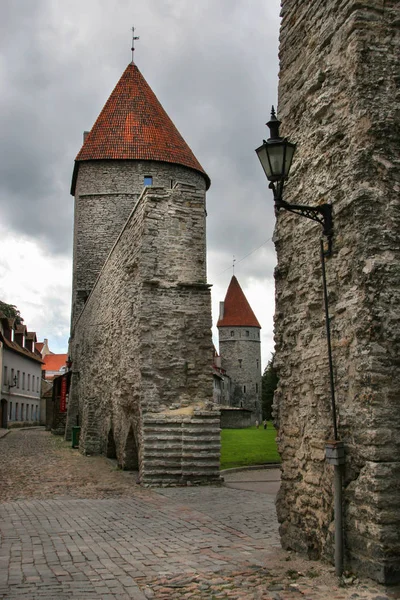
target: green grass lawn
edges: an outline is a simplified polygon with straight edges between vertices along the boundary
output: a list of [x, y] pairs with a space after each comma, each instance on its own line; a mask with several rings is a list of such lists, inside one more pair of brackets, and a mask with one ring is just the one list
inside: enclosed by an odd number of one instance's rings
[[225, 469], [242, 466], [259, 465], [274, 462], [280, 462], [280, 458], [277, 449], [275, 440], [276, 432], [271, 422], [268, 422], [268, 426], [265, 431], [261, 424], [258, 430], [254, 427], [243, 429], [225, 429], [221, 430], [221, 469]]

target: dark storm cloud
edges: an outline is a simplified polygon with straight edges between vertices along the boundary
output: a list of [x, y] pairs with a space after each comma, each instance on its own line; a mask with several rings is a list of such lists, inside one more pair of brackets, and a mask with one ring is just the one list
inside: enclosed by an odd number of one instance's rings
[[10, 229], [40, 240], [51, 252], [70, 253], [73, 205], [69, 190], [74, 158], [80, 147], [83, 130], [90, 128], [130, 58], [130, 26], [135, 23], [139, 37], [136, 53], [137, 63], [158, 97], [212, 179], [208, 202], [209, 249], [221, 247], [229, 253], [238, 253], [235, 244], [245, 250], [272, 232], [272, 213], [265, 208], [267, 189], [254, 150], [265, 135], [264, 124], [268, 116], [269, 103], [276, 98], [278, 0], [254, 0], [250, 4], [240, 0], [205, 0], [195, 3], [180, 0], [110, 3], [103, 0], [65, 3], [47, 0], [6, 0], [1, 7], [0, 109], [1, 113], [0, 220]]

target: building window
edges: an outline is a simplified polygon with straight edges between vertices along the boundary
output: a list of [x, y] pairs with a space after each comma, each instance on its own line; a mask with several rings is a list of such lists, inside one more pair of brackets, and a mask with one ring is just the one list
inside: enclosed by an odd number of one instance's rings
[[15, 420], [18, 421], [19, 411], [19, 405], [20, 404], [16, 403], [15, 414]]
[[258, 393], [258, 383], [255, 384], [256, 389], [256, 393]]
[[25, 372], [23, 372], [22, 377], [22, 388], [24, 391], [25, 387]]
[[234, 331], [231, 331], [230, 334], [231, 337], [234, 337]]
[[144, 186], [152, 186], [153, 182], [153, 180], [152, 176], [144, 176]]
[[3, 377], [4, 381], [3, 382], [3, 386], [6, 386], [8, 382], [7, 378], [8, 378], [7, 366], [4, 366], [4, 373]]
[[11, 386], [13, 386], [15, 382], [14, 381], [14, 370], [12, 367], [11, 372]]
[[21, 421], [25, 420], [24, 419], [24, 405], [22, 402], [21, 407]]
[[30, 391], [30, 374], [28, 374], [27, 377], [27, 390]]
[[257, 370], [259, 367], [259, 359], [256, 360]]
[[242, 369], [242, 359], [238, 359], [240, 369], [241, 367]]
[[33, 410], [34, 406], [32, 404], [31, 406], [31, 422], [33, 419]]
[[245, 395], [246, 391], [246, 385], [243, 385], [243, 392]]
[[20, 386], [20, 370], [17, 370], [17, 381], [16, 385], [18, 389]]
[[35, 389], [35, 377], [36, 376], [32, 375], [32, 390], [34, 393]]
[[257, 334], [258, 340], [260, 338], [260, 334], [258, 331]]
[[12, 402], [10, 402], [9, 405], [9, 420], [12, 420]]
[[36, 391], [39, 392], [39, 377], [37, 377], [37, 387]]
[[249, 332], [250, 331], [246, 330], [246, 337], [249, 337]]

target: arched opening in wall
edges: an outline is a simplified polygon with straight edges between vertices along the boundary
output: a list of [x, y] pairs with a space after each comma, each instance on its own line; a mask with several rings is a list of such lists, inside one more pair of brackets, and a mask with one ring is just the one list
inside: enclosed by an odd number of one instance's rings
[[125, 445], [123, 465], [122, 466], [124, 470], [138, 470], [139, 468], [138, 453], [136, 441], [133, 430], [131, 425], [126, 441]]
[[0, 405], [0, 428], [7, 428], [7, 416], [8, 418], [7, 409], [8, 404], [6, 399], [2, 399]]
[[111, 428], [108, 435], [106, 452], [106, 456], [113, 459], [117, 458], [116, 450], [116, 446], [113, 432], [112, 428]]

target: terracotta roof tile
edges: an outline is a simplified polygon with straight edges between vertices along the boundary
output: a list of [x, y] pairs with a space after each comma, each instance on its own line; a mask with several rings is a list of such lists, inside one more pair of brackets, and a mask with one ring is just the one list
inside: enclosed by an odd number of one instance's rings
[[67, 354], [49, 354], [44, 356], [42, 369], [46, 371], [60, 371], [61, 367], [66, 366], [66, 363], [68, 356]]
[[224, 313], [223, 318], [218, 321], [217, 327], [234, 326], [261, 327], [242, 290], [238, 281], [235, 276], [233, 276], [229, 285], [224, 302]]
[[78, 164], [82, 161], [107, 159], [122, 160], [151, 160], [179, 164], [193, 169], [203, 174], [206, 180], [208, 189], [210, 182], [209, 178], [189, 147], [186, 143], [165, 111], [135, 64], [129, 64], [110, 96], [83, 145], [76, 158], [71, 190], [73, 196], [76, 181]]

